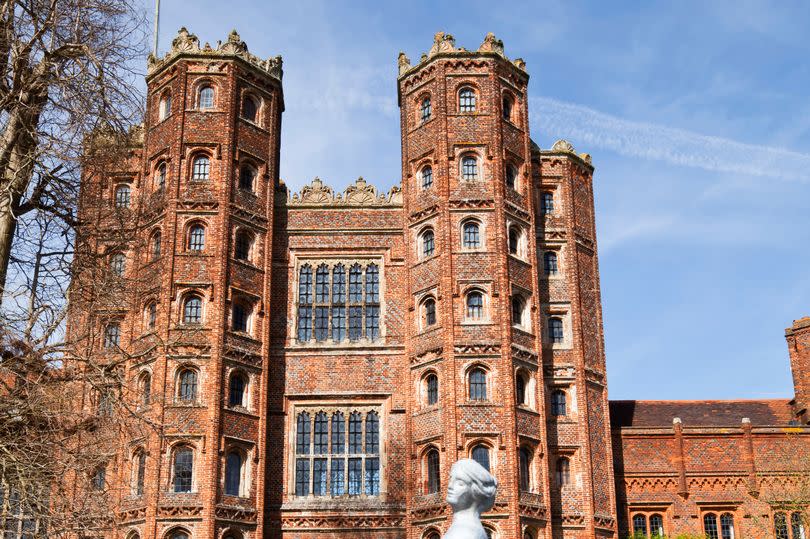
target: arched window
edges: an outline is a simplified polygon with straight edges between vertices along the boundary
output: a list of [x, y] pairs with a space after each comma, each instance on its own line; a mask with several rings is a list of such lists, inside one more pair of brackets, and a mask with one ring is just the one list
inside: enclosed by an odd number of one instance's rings
[[166, 183], [167, 167], [165, 162], [161, 162], [158, 166], [156, 170], [155, 179], [155, 186], [156, 190], [161, 191], [165, 188]]
[[541, 214], [549, 214], [554, 213], [554, 198], [553, 193], [549, 192], [543, 192], [541, 195]]
[[432, 229], [426, 229], [420, 234], [421, 252], [422, 258], [427, 258], [433, 256], [435, 249], [435, 238], [434, 233]]
[[250, 253], [254, 238], [252, 233], [246, 230], [238, 230], [235, 236], [234, 257], [238, 260], [245, 261], [249, 261], [250, 257]]
[[650, 528], [650, 533], [652, 538], [663, 538], [665, 535], [663, 523], [663, 519], [662, 515], [658, 514], [654, 514], [650, 516], [649, 522]]
[[502, 111], [503, 119], [506, 120], [511, 121], [512, 113], [514, 102], [510, 95], [504, 95], [502, 102]]
[[735, 539], [734, 524], [734, 519], [732, 514], [728, 513], [723, 513], [720, 518], [721, 530], [721, 539]]
[[807, 539], [806, 536], [805, 527], [803, 518], [803, 514], [799, 512], [795, 512], [791, 514], [791, 526], [793, 535], [793, 539]]
[[427, 402], [428, 405], [433, 405], [437, 404], [438, 400], [438, 376], [434, 373], [430, 373], [425, 379], [425, 383]]
[[254, 192], [254, 181], [256, 177], [257, 173], [255, 168], [248, 164], [243, 164], [240, 168], [238, 185], [240, 189], [247, 191]]
[[138, 384], [139, 388], [140, 400], [143, 405], [149, 405], [151, 398], [151, 374], [147, 371], [140, 376]]
[[145, 451], [142, 449], [138, 449], [134, 455], [132, 466], [133, 476], [132, 491], [135, 496], [142, 496], [144, 492], [145, 473], [146, 455]]
[[129, 185], [123, 184], [116, 187], [115, 194], [115, 206], [118, 208], [129, 208], [131, 200], [131, 189]]
[[551, 412], [553, 416], [567, 416], [566, 403], [566, 392], [562, 390], [558, 389], [551, 392]]
[[565, 457], [559, 457], [556, 463], [556, 477], [557, 485], [561, 487], [566, 486], [570, 484], [570, 460]]
[[517, 170], [515, 166], [507, 163], [505, 171], [505, 179], [507, 187], [513, 190], [517, 190]]
[[441, 539], [441, 537], [439, 533], [434, 531], [430, 531], [424, 537], [424, 539]]
[[198, 108], [201, 110], [206, 110], [214, 108], [214, 88], [208, 85], [206, 85], [201, 87], [199, 91], [198, 104]]
[[152, 331], [156, 328], [157, 306], [156, 302], [152, 301], [147, 304], [145, 308], [144, 315], [145, 326], [147, 331]]
[[120, 337], [121, 335], [120, 324], [116, 322], [113, 322], [106, 325], [104, 332], [103, 347], [108, 349], [117, 348], [120, 346]]
[[475, 92], [472, 88], [468, 87], [463, 87], [459, 92], [459, 112], [475, 112], [476, 108], [476, 96]]
[[164, 93], [160, 100], [159, 105], [159, 121], [165, 120], [171, 113], [171, 94], [167, 92], [168, 93]]
[[436, 307], [435, 298], [429, 297], [423, 301], [422, 307], [423, 315], [422, 313], [423, 324], [423, 328], [427, 328], [432, 326], [436, 324]]
[[472, 291], [467, 294], [466, 301], [466, 318], [469, 320], [480, 320], [484, 318], [483, 303], [483, 294], [479, 291]]
[[490, 455], [489, 448], [482, 444], [478, 444], [472, 448], [471, 453], [471, 458], [487, 470], [490, 471]]
[[432, 187], [433, 183], [433, 173], [431, 165], [427, 165], [422, 168], [420, 172], [421, 180], [421, 185], [422, 189], [428, 189]]
[[250, 306], [240, 299], [233, 302], [232, 307], [231, 326], [233, 331], [247, 333], [250, 329], [250, 315], [252, 310]]
[[470, 180], [470, 181], [478, 179], [478, 160], [475, 156], [467, 155], [462, 158], [461, 162], [462, 174], [462, 178], [465, 180]]
[[481, 247], [480, 227], [478, 223], [474, 221], [468, 221], [463, 224], [463, 239], [462, 246], [466, 249], [477, 249]]
[[531, 451], [528, 447], [522, 446], [519, 450], [519, 487], [521, 491], [527, 492], [531, 491], [531, 466], [532, 456]]
[[237, 371], [231, 374], [229, 382], [229, 392], [228, 403], [230, 407], [237, 406], [246, 407], [245, 396], [247, 383], [245, 375]]
[[511, 299], [511, 306], [512, 324], [519, 326], [524, 326], [524, 311], [526, 302], [523, 297], [518, 294], [514, 294]]
[[516, 400], [518, 405], [528, 405], [527, 398], [527, 383], [526, 376], [524, 372], [518, 372], [516, 376], [515, 382], [516, 386]]
[[125, 272], [126, 262], [125, 255], [122, 253], [114, 253], [110, 259], [110, 268], [113, 274], [118, 277], [123, 277]]
[[432, 112], [431, 107], [431, 100], [429, 96], [422, 99], [420, 110], [420, 118], [423, 123], [429, 120]]
[[150, 238], [150, 257], [152, 261], [156, 260], [161, 257], [162, 239], [161, 232], [158, 230], [153, 233]]
[[563, 343], [564, 339], [563, 322], [561, 318], [557, 317], [551, 317], [549, 320], [549, 337], [551, 342], [556, 344]]
[[180, 446], [174, 450], [172, 472], [173, 470], [173, 491], [177, 493], [187, 493], [192, 492], [193, 470], [193, 451], [190, 447], [184, 446]]
[[508, 232], [508, 243], [509, 253], [515, 255], [520, 255], [520, 248], [521, 238], [522, 234], [520, 228], [516, 226], [510, 226]]
[[95, 469], [93, 474], [91, 478], [91, 488], [96, 491], [104, 491], [106, 484], [106, 465], [100, 465]]
[[195, 295], [190, 295], [185, 300], [183, 308], [183, 324], [200, 324], [202, 321], [202, 301], [200, 297]]
[[253, 97], [249, 95], [244, 95], [242, 102], [242, 117], [247, 120], [254, 123], [256, 122], [258, 110], [258, 105], [256, 101]]
[[298, 296], [299, 301], [298, 312], [298, 328], [297, 337], [299, 341], [303, 342], [310, 341], [312, 337], [312, 313], [313, 293], [312, 270], [311, 265], [303, 265], [299, 271]]
[[205, 248], [205, 227], [201, 224], [194, 224], [189, 229], [187, 246], [189, 251], [202, 252]]
[[225, 470], [225, 494], [231, 496], [241, 496], [241, 487], [243, 460], [242, 455], [237, 451], [233, 450], [228, 453], [226, 457]]
[[788, 530], [787, 519], [786, 514], [782, 512], [778, 512], [774, 514], [774, 519], [775, 539], [790, 539]]
[[469, 383], [469, 399], [473, 401], [487, 401], [487, 395], [486, 372], [481, 367], [476, 367], [471, 370], [468, 375]]
[[718, 530], [717, 519], [716, 515], [712, 513], [707, 513], [709, 514], [704, 515], [703, 521], [704, 527], [704, 532], [708, 539], [719, 539]]
[[168, 537], [168, 539], [190, 539], [190, 535], [185, 531], [183, 530], [176, 530], [171, 533]]
[[196, 371], [190, 368], [184, 368], [179, 372], [178, 379], [178, 389], [177, 398], [183, 402], [191, 403], [196, 401], [198, 381], [198, 376]]
[[634, 535], [639, 534], [644, 537], [647, 537], [647, 520], [645, 515], [641, 514], [637, 514], [633, 516], [633, 531]]
[[441, 487], [440, 478], [440, 456], [438, 450], [432, 447], [426, 454], [426, 459], [425, 457], [427, 475], [426, 492], [428, 494], [438, 493]]
[[544, 271], [546, 275], [558, 275], [558, 257], [556, 252], [552, 251], [546, 251], [543, 256], [544, 266]]
[[194, 157], [192, 169], [192, 180], [199, 181], [208, 181], [210, 178], [210, 160], [208, 156], [204, 155]]

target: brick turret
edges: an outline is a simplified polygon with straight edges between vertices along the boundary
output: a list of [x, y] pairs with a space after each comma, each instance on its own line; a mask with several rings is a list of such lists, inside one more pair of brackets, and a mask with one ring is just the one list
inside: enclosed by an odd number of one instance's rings
[[794, 384], [794, 392], [795, 396], [792, 402], [797, 420], [804, 424], [810, 424], [810, 317], [805, 317], [795, 321], [792, 326], [786, 329], [785, 333], [789, 351]]

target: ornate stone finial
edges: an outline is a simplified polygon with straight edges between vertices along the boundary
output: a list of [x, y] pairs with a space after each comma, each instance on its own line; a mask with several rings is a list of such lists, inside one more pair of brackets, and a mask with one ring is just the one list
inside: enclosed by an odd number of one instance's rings
[[497, 488], [497, 480], [482, 466], [474, 460], [469, 458], [460, 460], [452, 465], [446, 500], [453, 510], [453, 519], [451, 525], [443, 539], [486, 539], [487, 535], [481, 523], [480, 518], [481, 513], [488, 511], [494, 505]]
[[742, 420], [742, 424], [751, 424], [751, 422], [750, 418], [746, 417], [743, 417]]
[[554, 151], [575, 153], [575, 150], [572, 144], [566, 140], [560, 139], [553, 144], [552, 149]]
[[172, 51], [184, 52], [200, 51], [199, 39], [195, 34], [191, 34], [185, 27], [181, 27], [177, 35], [173, 40], [171, 46]]
[[394, 186], [389, 193], [379, 193], [376, 187], [367, 183], [361, 176], [342, 193], [335, 194], [331, 187], [325, 185], [317, 176], [310, 184], [302, 188], [301, 192], [293, 194], [287, 202], [293, 206], [329, 206], [340, 207], [363, 206], [373, 207], [386, 206], [402, 206], [401, 188]]
[[586, 153], [580, 153], [579, 155], [583, 160], [584, 161], [589, 164], [592, 164], [592, 158], [590, 154]]
[[494, 33], [490, 32], [486, 34], [486, 35], [484, 40], [478, 50], [480, 52], [493, 52], [502, 56], [504, 56], [504, 48], [503, 41], [496, 38]]
[[456, 50], [455, 45], [455, 39], [451, 34], [447, 34], [443, 32], [437, 32], [434, 37], [434, 41], [433, 45], [428, 53], [428, 56], [432, 56], [439, 53], [448, 52], [452, 52]]
[[516, 58], [513, 62], [514, 65], [518, 68], [524, 71], [526, 70], [526, 62], [521, 58]]
[[219, 51], [236, 54], [246, 53], [248, 49], [246, 44], [241, 38], [237, 31], [234, 29], [229, 33], [227, 42], [223, 45], [218, 47]]
[[404, 52], [400, 52], [398, 58], [398, 67], [400, 75], [409, 70], [411, 65], [409, 58], [405, 54]]
[[673, 417], [673, 424], [681, 424], [682, 422], [680, 418], [679, 417], [675, 417], [674, 419]]

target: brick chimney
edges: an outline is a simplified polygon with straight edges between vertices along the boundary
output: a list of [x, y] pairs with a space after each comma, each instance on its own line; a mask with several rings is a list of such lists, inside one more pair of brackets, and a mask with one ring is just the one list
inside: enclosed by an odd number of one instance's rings
[[785, 333], [788, 346], [794, 383], [795, 396], [793, 401], [794, 409], [797, 419], [804, 424], [810, 424], [810, 317], [805, 317], [795, 321], [791, 327], [787, 328]]

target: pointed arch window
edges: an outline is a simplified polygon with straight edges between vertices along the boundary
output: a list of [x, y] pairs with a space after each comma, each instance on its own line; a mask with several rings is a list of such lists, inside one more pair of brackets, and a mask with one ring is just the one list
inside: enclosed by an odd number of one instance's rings
[[232, 306], [232, 314], [231, 319], [232, 327], [232, 331], [245, 333], [249, 332], [251, 307], [242, 300], [236, 300]]
[[518, 174], [515, 165], [507, 164], [505, 171], [505, 179], [507, 187], [513, 190], [517, 190], [517, 178]]
[[484, 301], [482, 292], [478, 291], [472, 291], [467, 294], [466, 301], [466, 318], [469, 320], [482, 320], [484, 316]]
[[435, 251], [435, 236], [433, 230], [428, 228], [421, 233], [420, 241], [421, 245], [421, 257], [424, 259], [431, 257]]
[[155, 183], [155, 188], [159, 191], [165, 190], [166, 181], [167, 167], [165, 162], [161, 162], [158, 166], [156, 170]]
[[461, 163], [462, 167], [462, 179], [470, 181], [478, 179], [478, 159], [474, 156], [469, 155], [462, 157]]
[[245, 407], [245, 397], [247, 384], [245, 375], [238, 371], [231, 374], [229, 382], [229, 388], [228, 403], [230, 407], [238, 406]]
[[648, 536], [647, 535], [647, 520], [645, 515], [641, 514], [637, 514], [633, 516], [633, 531], [634, 535], [639, 534], [644, 537]]
[[172, 533], [169, 537], [169, 539], [190, 539], [190, 537], [188, 533], [183, 530], [173, 531]]
[[145, 451], [143, 449], [139, 449], [135, 454], [133, 461], [134, 474], [133, 489], [133, 493], [137, 496], [142, 496], [144, 492], [145, 475], [146, 455]]
[[438, 403], [438, 386], [439, 384], [437, 375], [435, 373], [431, 373], [425, 379], [427, 402], [428, 405], [434, 405]]
[[91, 486], [93, 490], [98, 491], [103, 491], [106, 486], [106, 465], [101, 465], [96, 468], [91, 479]]
[[463, 224], [463, 242], [462, 244], [465, 249], [477, 249], [481, 247], [480, 227], [478, 223], [474, 221], [468, 221]]
[[428, 328], [436, 324], [437, 320], [436, 315], [436, 303], [434, 298], [430, 297], [425, 299], [422, 306], [423, 314], [423, 327]]
[[189, 229], [188, 242], [188, 250], [194, 252], [202, 252], [205, 248], [205, 227], [200, 223], [192, 225]]
[[241, 496], [241, 489], [243, 462], [243, 457], [238, 451], [232, 450], [226, 455], [225, 472], [225, 494], [231, 496]]

